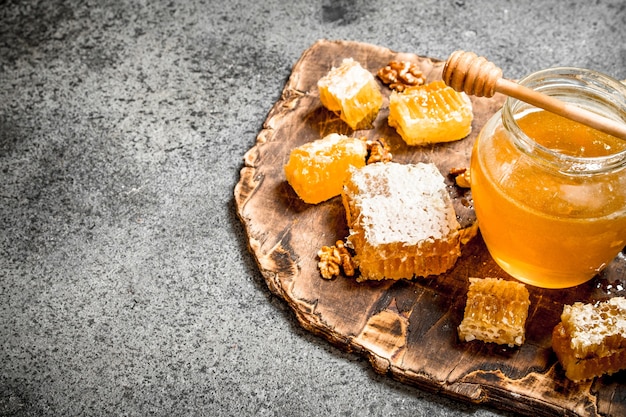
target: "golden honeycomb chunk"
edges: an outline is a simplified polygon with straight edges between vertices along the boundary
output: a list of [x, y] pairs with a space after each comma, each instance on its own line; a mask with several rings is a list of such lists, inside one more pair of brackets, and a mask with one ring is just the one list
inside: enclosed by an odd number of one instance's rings
[[552, 347], [565, 371], [566, 378], [575, 381], [587, 380], [605, 374], [611, 374], [626, 368], [626, 297], [616, 297], [596, 304], [576, 302], [572, 305], [565, 305], [561, 317], [561, 321], [554, 329], [552, 336]]
[[348, 242], [355, 252], [355, 261], [361, 274], [356, 281], [392, 279], [408, 279], [440, 274], [452, 268], [460, 255], [460, 242], [459, 225], [450, 196], [447, 191], [444, 178], [433, 163], [403, 164], [392, 162], [382, 163], [378, 162], [359, 169], [350, 169], [351, 173], [343, 186], [342, 197], [349, 233]]
[[361, 167], [365, 166], [367, 154], [367, 143], [363, 140], [333, 133], [325, 137], [305, 144], [292, 150], [288, 161], [284, 168], [286, 179], [300, 198], [305, 202], [311, 204], [316, 204], [341, 194], [343, 182], [348, 176], [350, 167]]
[[379, 86], [372, 74], [351, 58], [346, 58], [339, 67], [331, 69], [329, 73], [318, 81], [318, 87], [322, 104], [329, 110], [336, 114], [353, 129], [370, 129], [384, 101]]
[[465, 93], [460, 93], [447, 86], [441, 81], [436, 81], [424, 85], [406, 88], [403, 92], [392, 92], [390, 97], [388, 122], [398, 133], [408, 145], [418, 145], [459, 140], [470, 134], [473, 115], [471, 102]]
[[476, 339], [485, 342], [490, 342], [512, 346], [524, 344], [525, 338], [525, 324], [530, 303], [528, 291], [524, 284], [512, 281], [508, 281], [496, 278], [469, 278], [470, 284], [465, 308], [464, 317], [458, 328], [458, 333], [461, 340], [468, 342]]

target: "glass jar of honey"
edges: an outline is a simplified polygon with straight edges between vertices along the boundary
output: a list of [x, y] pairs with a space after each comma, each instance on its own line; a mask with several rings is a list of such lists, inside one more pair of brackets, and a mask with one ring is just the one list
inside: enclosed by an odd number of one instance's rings
[[[482, 236], [492, 257], [510, 275], [527, 284], [545, 288], [565, 288], [581, 284], [592, 278], [616, 257], [626, 244], [626, 140], [611, 136], [509, 97], [501, 110], [486, 123], [474, 146], [471, 159], [471, 186], [475, 209]], [[554, 68], [532, 74], [519, 82], [524, 86], [622, 122], [626, 123], [626, 87], [618, 81], [597, 72], [575, 68]]]

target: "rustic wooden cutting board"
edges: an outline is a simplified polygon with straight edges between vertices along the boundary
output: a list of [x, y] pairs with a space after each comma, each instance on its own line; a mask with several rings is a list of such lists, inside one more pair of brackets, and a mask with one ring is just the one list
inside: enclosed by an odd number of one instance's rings
[[[626, 372], [578, 384], [567, 381], [551, 349], [551, 331], [558, 322], [564, 303], [595, 301], [617, 295], [626, 295], [626, 256], [623, 252], [602, 274], [587, 284], [569, 290], [544, 290], [530, 287], [531, 305], [527, 322], [527, 338], [523, 347], [511, 348], [475, 341], [467, 343], [459, 341], [456, 329], [463, 315], [469, 276], [510, 278], [491, 259], [479, 235], [462, 248], [462, 255], [455, 267], [446, 274], [425, 279], [357, 283], [351, 278], [322, 279], [317, 268], [316, 254], [319, 248], [347, 236], [344, 211], [339, 197], [317, 205], [303, 204], [286, 182], [283, 169], [292, 148], [332, 132], [387, 139], [396, 162], [411, 163], [423, 161], [436, 163], [445, 177], [451, 168], [468, 166], [472, 145], [482, 125], [503, 104], [503, 96], [487, 99], [472, 98], [475, 116], [472, 135], [462, 141], [424, 147], [408, 147], [387, 124], [389, 90], [384, 87], [385, 101], [372, 130], [354, 131], [321, 106], [316, 86], [317, 80], [347, 57], [352, 57], [373, 73], [392, 60], [408, 60], [419, 65], [429, 81], [440, 78], [443, 65], [440, 61], [357, 42], [320, 40], [306, 50], [296, 64], [279, 100], [271, 110], [254, 146], [246, 154], [240, 180], [234, 191], [237, 210], [246, 232], [250, 249], [270, 290], [286, 301], [303, 327], [344, 349], [367, 356], [376, 371], [413, 385], [465, 401], [483, 403], [529, 415], [626, 416]], [[474, 222], [471, 193], [457, 188], [448, 176], [449, 186], [461, 224], [468, 225]]]

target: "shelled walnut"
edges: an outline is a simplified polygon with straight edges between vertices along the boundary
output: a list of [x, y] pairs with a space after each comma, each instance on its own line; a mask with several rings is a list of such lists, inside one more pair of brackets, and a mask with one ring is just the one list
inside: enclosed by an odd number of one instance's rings
[[454, 168], [450, 170], [450, 175], [454, 176], [455, 178], [456, 185], [462, 188], [471, 188], [470, 173], [469, 169], [465, 168]]
[[334, 246], [323, 246], [318, 252], [318, 259], [319, 257], [318, 267], [323, 278], [330, 279], [340, 274], [342, 269], [345, 276], [354, 276], [355, 272], [355, 265], [351, 255], [342, 240], [338, 240]]
[[367, 149], [368, 155], [367, 154], [366, 164], [370, 164], [378, 162], [390, 162], [393, 157], [389, 147], [384, 139], [382, 138], [375, 140], [366, 140]]
[[404, 91], [407, 87], [423, 85], [426, 82], [422, 72], [417, 65], [407, 61], [391, 61], [389, 64], [379, 70], [376, 75], [381, 79], [381, 81], [390, 87], [390, 88], [400, 92]]

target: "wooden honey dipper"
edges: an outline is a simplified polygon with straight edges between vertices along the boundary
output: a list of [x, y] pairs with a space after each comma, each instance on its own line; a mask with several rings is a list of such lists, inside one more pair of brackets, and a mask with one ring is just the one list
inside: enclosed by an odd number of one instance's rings
[[443, 81], [454, 90], [479, 97], [491, 97], [497, 92], [509, 96], [577, 122], [611, 135], [626, 140], [626, 124], [618, 122], [582, 108], [562, 101], [503, 78], [502, 70], [483, 57], [479, 57], [474, 52], [454, 51], [446, 61], [443, 71]]

